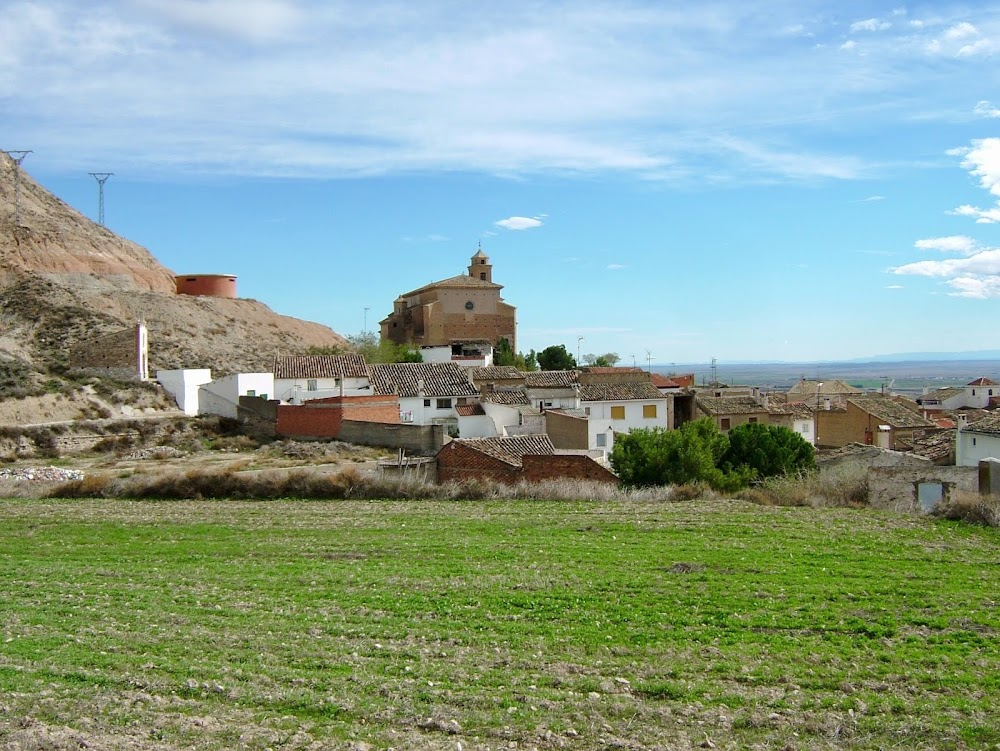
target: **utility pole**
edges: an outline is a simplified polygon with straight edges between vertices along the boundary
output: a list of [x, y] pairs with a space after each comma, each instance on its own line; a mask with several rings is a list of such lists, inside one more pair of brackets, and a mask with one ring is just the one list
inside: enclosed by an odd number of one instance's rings
[[367, 315], [370, 308], [366, 306], [364, 309], [363, 329], [363, 333], [367, 333]]
[[29, 150], [5, 150], [4, 152], [14, 163], [14, 186], [15, 208], [15, 224], [20, 227], [22, 220], [22, 214], [20, 200], [20, 166], [25, 157], [33, 151]]
[[98, 222], [101, 226], [105, 226], [104, 201], [104, 185], [110, 176], [114, 176], [114, 173], [106, 172], [90, 172], [89, 174], [95, 178], [98, 182], [99, 204], [98, 216], [99, 216]]
[[646, 349], [647, 368], [647, 372], [651, 374], [651, 351], [650, 349]]
[[581, 344], [584, 339], [584, 336], [578, 336], [578, 348], [577, 363], [577, 367], [580, 367], [581, 349]]

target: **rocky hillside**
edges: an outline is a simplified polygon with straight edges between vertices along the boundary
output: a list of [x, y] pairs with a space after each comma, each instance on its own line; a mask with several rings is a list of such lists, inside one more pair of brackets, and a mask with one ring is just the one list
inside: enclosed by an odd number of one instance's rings
[[173, 273], [158, 262], [148, 250], [97, 225], [37, 184], [22, 168], [20, 176], [21, 223], [15, 222], [14, 165], [6, 155], [0, 152], [0, 378], [26, 367], [42, 379], [58, 374], [65, 366], [67, 350], [77, 343], [130, 326], [142, 317], [149, 329], [150, 371], [185, 367], [213, 369], [213, 375], [269, 370], [273, 356], [301, 353], [311, 346], [345, 346], [345, 339], [326, 326], [279, 315], [260, 302], [174, 295]]

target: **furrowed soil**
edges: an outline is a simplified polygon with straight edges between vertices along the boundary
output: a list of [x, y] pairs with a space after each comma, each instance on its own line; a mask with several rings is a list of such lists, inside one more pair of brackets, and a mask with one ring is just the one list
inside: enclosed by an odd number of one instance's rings
[[775, 749], [994, 749], [1000, 742], [1000, 535], [995, 529], [868, 511], [761, 507], [730, 500], [674, 503], [412, 502], [192, 502], [3, 500], [0, 514], [0, 749], [511, 749]]

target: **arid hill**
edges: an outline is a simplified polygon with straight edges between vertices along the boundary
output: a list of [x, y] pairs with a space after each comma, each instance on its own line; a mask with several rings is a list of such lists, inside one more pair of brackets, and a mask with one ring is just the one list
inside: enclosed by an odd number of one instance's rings
[[302, 353], [309, 346], [344, 346], [346, 341], [327, 326], [279, 315], [258, 301], [184, 296], [174, 294], [174, 275], [146, 249], [96, 224], [37, 184], [22, 168], [20, 175], [21, 223], [15, 222], [14, 163], [0, 152], [0, 357], [6, 373], [26, 366], [39, 377], [48, 377], [64, 366], [68, 350], [80, 342], [131, 326], [141, 317], [149, 329], [149, 369], [211, 368], [214, 375], [270, 370], [273, 356]]

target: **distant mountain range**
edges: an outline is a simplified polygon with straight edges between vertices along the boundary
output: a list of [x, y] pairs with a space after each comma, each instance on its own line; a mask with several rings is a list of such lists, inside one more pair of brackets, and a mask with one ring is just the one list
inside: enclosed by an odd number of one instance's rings
[[863, 362], [916, 362], [939, 361], [977, 361], [1000, 360], [1000, 350], [978, 350], [974, 351], [954, 352], [917, 352], [877, 355], [866, 358], [858, 358], [845, 361], [854, 363]]

